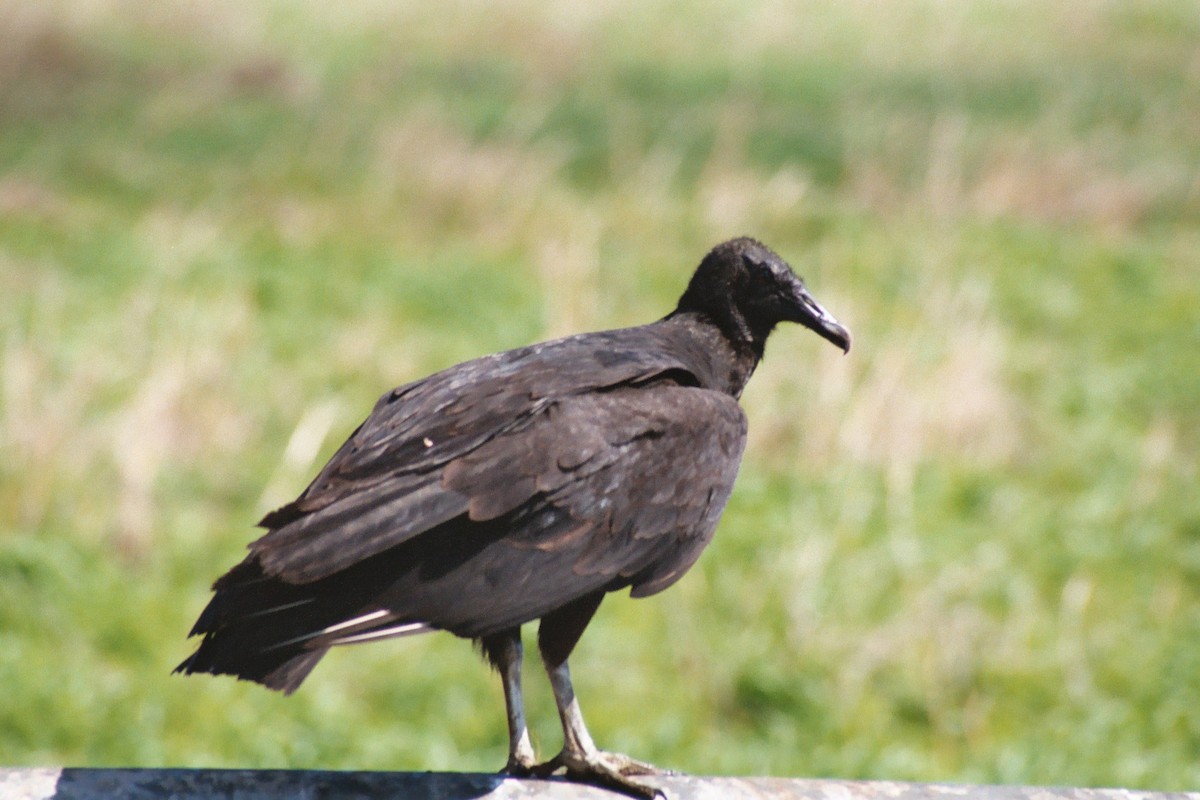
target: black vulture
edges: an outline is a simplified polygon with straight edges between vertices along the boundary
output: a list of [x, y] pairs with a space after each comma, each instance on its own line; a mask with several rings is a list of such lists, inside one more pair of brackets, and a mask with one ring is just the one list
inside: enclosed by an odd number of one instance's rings
[[[249, 545], [249, 555], [213, 584], [214, 595], [190, 632], [203, 641], [175, 671], [231, 674], [290, 694], [331, 647], [440, 630], [476, 641], [503, 679], [510, 737], [507, 774], [544, 775], [563, 769], [568, 777], [650, 797], [655, 791], [630, 777], [657, 771], [626, 756], [597, 750], [587, 730], [571, 685], [567, 659], [606, 593], [628, 588], [633, 598], [656, 594], [681, 578], [708, 544], [734, 484], [746, 439], [746, 419], [738, 400], [778, 322], [797, 322], [848, 352], [851, 334], [817, 303], [785, 261], [757, 240], [740, 237], [714, 247], [701, 262], [673, 312], [645, 326], [577, 335], [468, 361], [388, 392], [297, 500], [267, 514], [259, 524], [269, 532]], [[538, 765], [525, 725], [521, 687], [521, 625], [539, 619], [538, 645], [561, 717], [565, 746], [556, 758]]]

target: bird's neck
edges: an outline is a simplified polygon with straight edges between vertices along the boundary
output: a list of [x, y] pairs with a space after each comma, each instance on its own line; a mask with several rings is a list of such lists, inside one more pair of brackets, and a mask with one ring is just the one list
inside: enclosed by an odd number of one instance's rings
[[661, 321], [674, 347], [703, 387], [739, 398], [762, 356], [761, 344], [732, 339], [716, 324], [704, 315], [696, 312], [682, 312], [678, 311]]

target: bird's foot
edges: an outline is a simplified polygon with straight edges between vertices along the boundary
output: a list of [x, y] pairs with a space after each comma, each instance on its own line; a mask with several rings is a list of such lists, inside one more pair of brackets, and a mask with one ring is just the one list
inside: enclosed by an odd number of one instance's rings
[[517, 752], [511, 753], [505, 766], [501, 769], [499, 774], [514, 777], [530, 777], [540, 774], [536, 771], [543, 765], [538, 764], [534, 754], [531, 750], [527, 752]]
[[549, 776], [561, 770], [565, 771], [566, 779], [598, 786], [645, 800], [665, 800], [666, 795], [662, 790], [631, 778], [643, 776], [675, 775], [679, 773], [636, 760], [624, 754], [595, 750], [588, 752], [570, 752], [565, 750], [549, 761], [532, 768], [531, 774], [540, 777]]

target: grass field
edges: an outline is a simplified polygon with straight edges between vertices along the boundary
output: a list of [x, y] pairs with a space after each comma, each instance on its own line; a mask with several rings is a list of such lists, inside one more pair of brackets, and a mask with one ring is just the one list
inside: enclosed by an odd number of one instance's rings
[[[781, 331], [744, 399], [752, 427], [748, 457], [716, 541], [687, 580], [653, 600], [609, 599], [572, 660], [583, 705], [600, 744], [690, 772], [1197, 789], [1200, 771], [1200, 7], [1186, 0], [737, 2], [480, 3], [62, 0], [0, 7], [0, 763], [497, 770], [506, 754], [501, 689], [464, 641], [431, 636], [333, 653], [291, 699], [231, 680], [170, 677], [212, 580], [240, 557], [262, 512], [293, 497], [386, 389], [462, 359], [564, 333], [647, 322], [669, 310], [703, 251], [729, 235], [755, 234], [785, 255], [856, 338], [848, 358], [802, 330]], [[560, 742], [545, 681], [529, 670], [536, 741], [548, 756]]]

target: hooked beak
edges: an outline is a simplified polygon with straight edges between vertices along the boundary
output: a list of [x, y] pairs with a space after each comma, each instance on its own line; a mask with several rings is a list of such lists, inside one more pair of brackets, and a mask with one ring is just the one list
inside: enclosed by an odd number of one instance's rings
[[793, 291], [791, 314], [788, 319], [809, 328], [820, 336], [848, 353], [851, 345], [851, 332], [842, 325], [813, 298], [802, 284], [798, 284]]

